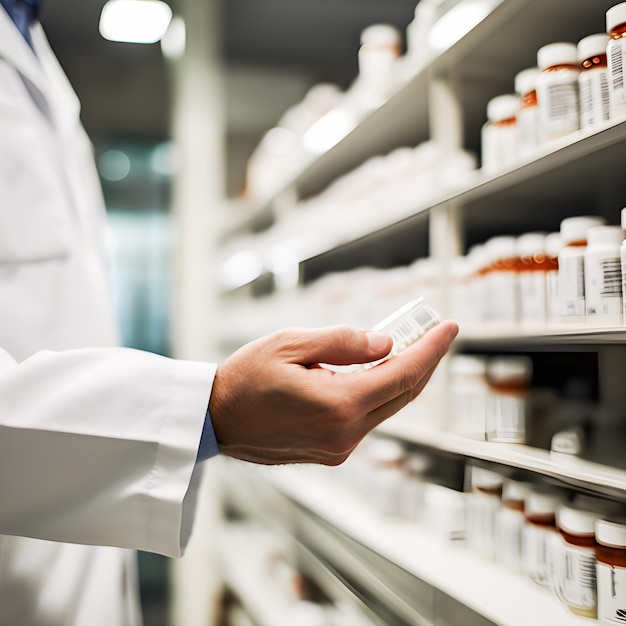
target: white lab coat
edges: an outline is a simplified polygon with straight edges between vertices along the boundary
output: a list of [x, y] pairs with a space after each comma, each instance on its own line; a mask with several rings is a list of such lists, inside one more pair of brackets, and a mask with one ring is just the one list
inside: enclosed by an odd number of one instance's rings
[[197, 448], [215, 371], [213, 364], [178, 361], [114, 346], [117, 341], [104, 258], [104, 212], [90, 144], [79, 122], [79, 103], [38, 26], [32, 30], [37, 59], [0, 6], [0, 534], [0, 626], [113, 626], [136, 623], [136, 580], [133, 571], [134, 553], [123, 548], [138, 549], [179, 556], [187, 539], [193, 502], [183, 501], [193, 480]]

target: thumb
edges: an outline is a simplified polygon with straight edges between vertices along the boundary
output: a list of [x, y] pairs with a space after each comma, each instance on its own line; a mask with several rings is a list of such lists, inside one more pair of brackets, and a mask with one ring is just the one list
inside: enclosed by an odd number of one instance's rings
[[359, 363], [365, 363], [383, 358], [391, 350], [393, 343], [391, 336], [385, 333], [362, 330], [347, 326], [336, 326], [331, 328], [311, 330], [299, 335], [297, 345], [291, 345], [296, 352], [295, 356], [301, 364], [325, 363], [335, 365], [347, 365]]

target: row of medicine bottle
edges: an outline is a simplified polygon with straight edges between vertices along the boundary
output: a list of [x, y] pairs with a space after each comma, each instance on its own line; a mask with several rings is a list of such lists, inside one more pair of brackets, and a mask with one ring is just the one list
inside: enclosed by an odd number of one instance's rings
[[551, 589], [555, 597], [574, 614], [597, 619], [602, 624], [622, 623], [626, 596], [626, 525], [623, 506], [611, 501], [584, 495], [567, 497], [565, 493], [524, 482], [508, 479], [496, 472], [476, 467], [469, 468], [467, 514], [467, 546], [481, 556], [495, 561], [510, 570], [521, 573], [540, 585]]
[[487, 121], [482, 132], [483, 169], [489, 173], [514, 164], [520, 157], [529, 157], [538, 146], [581, 129], [592, 129], [612, 119], [618, 119], [626, 115], [626, 83], [624, 71], [624, 62], [626, 55], [626, 2], [613, 7], [606, 12], [607, 33], [590, 34], [576, 44], [565, 42], [550, 43], [539, 49], [537, 55], [537, 67], [527, 68], [515, 76], [515, 94], [504, 94], [492, 99], [487, 106]]
[[622, 210], [622, 227], [606, 225], [605, 220], [597, 216], [574, 217], [563, 220], [559, 233], [527, 233], [518, 237], [508, 236], [493, 237], [483, 244], [472, 247], [466, 256], [455, 259], [452, 264], [451, 303], [452, 317], [469, 326], [491, 325], [539, 327], [573, 322], [586, 324], [592, 327], [618, 326], [624, 324], [624, 291], [622, 267], [626, 271], [626, 247], [623, 243], [626, 224], [626, 210]]
[[411, 450], [396, 440], [369, 436], [331, 479], [338, 480], [382, 516], [415, 524], [440, 539], [463, 544], [478, 556], [516, 573], [552, 591], [554, 598], [575, 614], [596, 619], [603, 624], [623, 623], [620, 619], [626, 599], [626, 509], [618, 503], [592, 496], [568, 493], [541, 482], [531, 483], [480, 467], [467, 465], [465, 493], [437, 484], [429, 455]]

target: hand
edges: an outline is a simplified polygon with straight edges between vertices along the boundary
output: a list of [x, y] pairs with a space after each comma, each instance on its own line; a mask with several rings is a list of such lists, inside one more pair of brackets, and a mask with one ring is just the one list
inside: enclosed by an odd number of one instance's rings
[[218, 368], [209, 405], [209, 409], [220, 450], [223, 454], [256, 463], [269, 464], [314, 462], [329, 465], [341, 464], [365, 435], [416, 397], [422, 390], [458, 332], [458, 326], [452, 322], [442, 322], [400, 354], [373, 368], [354, 373], [336, 373], [317, 366], [318, 362], [339, 365], [370, 362], [385, 357], [392, 347], [392, 339], [388, 334], [374, 333], [343, 326], [321, 329], [286, 329], [252, 342], [239, 349]]

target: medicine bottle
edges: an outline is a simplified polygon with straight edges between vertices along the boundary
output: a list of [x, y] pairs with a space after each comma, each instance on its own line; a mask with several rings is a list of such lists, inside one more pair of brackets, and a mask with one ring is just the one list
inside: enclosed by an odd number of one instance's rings
[[530, 326], [544, 326], [547, 318], [547, 275], [549, 268], [545, 247], [546, 237], [544, 233], [527, 233], [517, 238], [517, 251], [519, 258], [519, 319], [522, 324]]
[[517, 114], [518, 142], [520, 153], [526, 157], [532, 154], [537, 148], [540, 143], [539, 116], [539, 106], [536, 88], [537, 81], [540, 71], [537, 67], [533, 67], [521, 71], [515, 77], [515, 90], [519, 98], [519, 104]]
[[584, 255], [587, 244], [588, 231], [592, 228], [604, 225], [605, 219], [594, 216], [565, 218], [561, 223], [560, 232], [563, 244], [558, 256], [559, 270], [559, 296], [562, 321], [569, 322], [584, 323], [586, 310], [585, 295], [584, 260]]
[[606, 52], [609, 36], [603, 33], [586, 36], [578, 44], [578, 58], [582, 68], [579, 77], [580, 122], [581, 128], [585, 129], [603, 123], [609, 119], [609, 99], [607, 57]]
[[557, 524], [562, 540], [561, 544], [556, 555], [556, 560], [553, 583], [555, 592], [559, 598], [573, 613], [588, 617], [596, 617], [597, 611], [596, 578], [596, 550], [595, 529], [596, 521], [601, 514], [578, 509], [571, 505], [561, 505], [557, 512]]
[[488, 102], [487, 109], [487, 121], [482, 128], [481, 133], [482, 161], [482, 169], [487, 175], [505, 169], [515, 163], [518, 158], [518, 139], [517, 116], [519, 102], [517, 96], [512, 93], [495, 97]]
[[475, 324], [480, 325], [485, 323], [488, 318], [487, 291], [488, 262], [486, 248], [485, 244], [476, 244], [469, 249], [467, 256], [471, 266], [470, 288], [471, 294], [468, 305], [471, 319]]
[[489, 386], [489, 394], [486, 419], [486, 438], [490, 441], [509, 443], [525, 443], [528, 394], [533, 371], [532, 362], [528, 357], [512, 356], [510, 357], [492, 357], [487, 363], [487, 378]]
[[371, 465], [371, 479], [369, 493], [370, 501], [378, 513], [384, 516], [395, 517], [400, 514], [402, 505], [402, 493], [406, 482], [405, 461], [405, 449], [399, 442], [391, 439], [372, 438], [367, 452]]
[[607, 46], [608, 73], [609, 91], [610, 117], [616, 119], [626, 114], [626, 82], [624, 70], [624, 63], [626, 59], [626, 1], [609, 8], [606, 14], [606, 22], [607, 32], [610, 36], [610, 40]]
[[541, 73], [537, 79], [537, 92], [539, 105], [542, 140], [547, 141], [561, 137], [579, 129], [579, 110], [578, 87], [579, 64], [576, 45], [571, 43], [552, 43], [539, 49], [537, 55], [537, 63]]
[[488, 265], [485, 277], [487, 316], [487, 321], [498, 324], [509, 325], [516, 324], [518, 317], [518, 265], [519, 261], [517, 253], [516, 237], [501, 236], [489, 239], [485, 245], [485, 254]]
[[556, 324], [560, 322], [561, 316], [561, 311], [558, 286], [559, 286], [559, 271], [558, 256], [563, 245], [560, 233], [550, 233], [545, 240], [547, 270], [546, 271], [546, 304], [547, 320], [548, 324]]
[[620, 624], [626, 622], [626, 521], [612, 521], [601, 519], [596, 522], [596, 531], [597, 587], [598, 621], [602, 624]]
[[516, 572], [522, 572], [522, 533], [525, 521], [524, 513], [525, 501], [531, 491], [531, 484], [513, 480], [506, 480], [503, 485], [502, 496], [502, 505], [498, 511], [496, 517], [495, 539], [496, 543], [496, 560], [509, 569]]
[[487, 368], [486, 359], [482, 357], [466, 355], [455, 355], [450, 358], [449, 364], [450, 386], [450, 430], [455, 433], [475, 439], [484, 440], [486, 432], [486, 423], [485, 419], [487, 407], [488, 389], [486, 374]]
[[556, 554], [560, 544], [560, 540], [556, 523], [556, 511], [561, 503], [562, 498], [556, 494], [533, 491], [527, 498], [525, 502], [525, 523], [523, 531], [522, 544], [523, 553], [522, 555], [523, 571], [532, 580], [543, 586], [552, 586], [553, 574], [556, 561]]
[[623, 239], [623, 234], [620, 226], [601, 226], [590, 229], [588, 233], [588, 245], [584, 254], [586, 317], [587, 324], [598, 326], [620, 325], [622, 321], [622, 310], [623, 306], [620, 250]]
[[385, 24], [374, 24], [364, 29], [361, 34], [361, 44], [358, 54], [359, 76], [355, 85], [355, 90], [361, 102], [364, 113], [376, 108], [384, 103], [393, 93], [397, 86], [397, 61], [400, 56], [400, 34], [395, 27]]
[[495, 527], [496, 515], [501, 505], [501, 496], [503, 484], [503, 477], [496, 472], [478, 467], [469, 467], [470, 490], [467, 496], [467, 541], [468, 547], [477, 553], [489, 559], [495, 558]]

